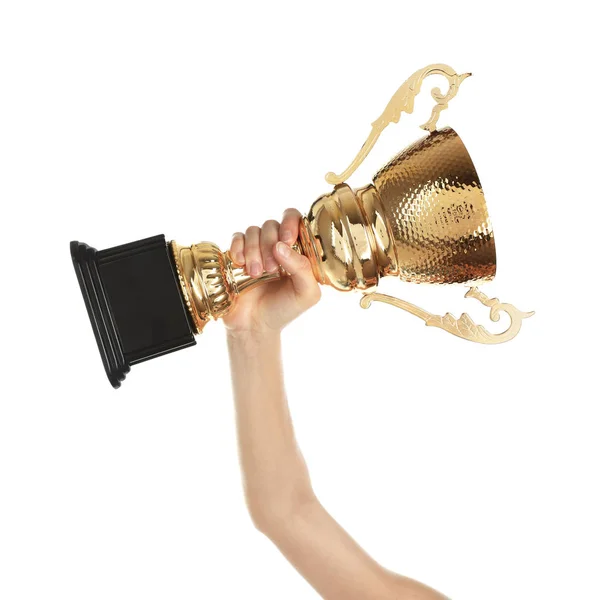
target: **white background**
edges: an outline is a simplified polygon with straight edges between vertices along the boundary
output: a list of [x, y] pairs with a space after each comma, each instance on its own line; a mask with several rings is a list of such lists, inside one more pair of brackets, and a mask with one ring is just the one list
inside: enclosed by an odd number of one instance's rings
[[[2, 241], [2, 380], [0, 412], [0, 598], [7, 599], [316, 598], [316, 594], [250, 522], [242, 497], [223, 324], [210, 323], [195, 347], [135, 366], [119, 391], [107, 383], [69, 256], [68, 241], [78, 239], [101, 249], [159, 233], [183, 243], [211, 240], [226, 248], [233, 231], [277, 217], [290, 205], [305, 211], [327, 187], [323, 175], [347, 166], [395, 90], [415, 69], [439, 61], [472, 73], [439, 121], [453, 126], [469, 148], [485, 190], [498, 248], [498, 277], [482, 291], [537, 313], [510, 344], [486, 348], [457, 339], [385, 304], [359, 309], [359, 296], [324, 289], [322, 302], [284, 332], [285, 376], [297, 434], [321, 502], [370, 554], [389, 568], [428, 583], [456, 600], [592, 598], [592, 535], [589, 283], [590, 189], [590, 90], [588, 22], [577, 3], [429, 2], [34, 2], [7, 0], [0, 12], [0, 178]], [[428, 79], [413, 113], [389, 128], [350, 184], [362, 186], [392, 155], [417, 138], [433, 104], [428, 90], [446, 82]], [[487, 311], [457, 288], [421, 287], [390, 280], [379, 286], [439, 314], [465, 311], [487, 324]]]

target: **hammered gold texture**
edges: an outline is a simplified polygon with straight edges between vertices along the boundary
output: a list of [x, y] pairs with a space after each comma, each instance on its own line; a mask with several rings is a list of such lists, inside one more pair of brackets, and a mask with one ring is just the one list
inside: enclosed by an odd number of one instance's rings
[[462, 141], [453, 129], [447, 127], [436, 131], [408, 147], [375, 175], [374, 182], [383, 204], [393, 234], [400, 278], [404, 281], [422, 283], [478, 283], [493, 279], [496, 271], [496, 257], [494, 237], [481, 185], [472, 161]]

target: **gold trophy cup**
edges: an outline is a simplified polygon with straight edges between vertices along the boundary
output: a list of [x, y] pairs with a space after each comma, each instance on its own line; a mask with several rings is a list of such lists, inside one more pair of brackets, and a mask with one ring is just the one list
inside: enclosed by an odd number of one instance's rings
[[[342, 174], [328, 173], [325, 178], [335, 189], [317, 199], [301, 221], [295, 249], [309, 258], [317, 281], [341, 291], [362, 290], [361, 306], [367, 309], [374, 300], [389, 303], [422, 318], [426, 323], [473, 342], [492, 344], [508, 341], [518, 334], [522, 320], [535, 313], [523, 313], [511, 305], [487, 297], [474, 286], [493, 279], [497, 270], [494, 236], [480, 181], [470, 156], [457, 133], [449, 127], [436, 129], [437, 120], [469, 73], [459, 75], [445, 64], [436, 64], [417, 71], [396, 92], [379, 118], [372, 125], [372, 131], [352, 163]], [[196, 343], [191, 334], [201, 334], [206, 324], [227, 314], [247, 290], [287, 275], [282, 269], [253, 278], [233, 263], [228, 252], [207, 241], [185, 247], [159, 236], [98, 252], [79, 242], [71, 242], [71, 253], [106, 370], [112, 384], [117, 388], [132, 364]], [[375, 292], [380, 278], [393, 275], [406, 282], [471, 284], [466, 295], [490, 307], [490, 318], [497, 322], [502, 311], [510, 316], [510, 325], [504, 332], [492, 334], [464, 313], [460, 318], [434, 315], [400, 299]], [[421, 127], [429, 133], [393, 158], [374, 176], [372, 184], [353, 190], [345, 182], [367, 156], [387, 124], [398, 122], [403, 112], [411, 113], [423, 80], [433, 74], [445, 76], [449, 86], [445, 95], [436, 87], [431, 94], [436, 103], [429, 120]], [[158, 298], [166, 288], [170, 291], [166, 301]]]

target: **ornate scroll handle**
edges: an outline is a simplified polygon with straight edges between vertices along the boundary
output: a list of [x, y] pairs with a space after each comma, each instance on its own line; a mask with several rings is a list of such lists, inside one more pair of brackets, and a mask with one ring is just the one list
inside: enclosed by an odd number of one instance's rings
[[490, 299], [476, 287], [471, 287], [464, 296], [479, 300], [485, 306], [490, 307], [490, 319], [495, 322], [499, 321], [501, 311], [505, 312], [510, 316], [511, 322], [509, 327], [502, 333], [492, 334], [482, 326], [474, 323], [470, 316], [464, 312], [458, 320], [449, 313], [444, 316], [434, 315], [414, 305], [400, 299], [376, 292], [365, 294], [362, 298], [360, 303], [363, 308], [368, 308], [373, 301], [381, 301], [400, 308], [423, 319], [427, 326], [432, 326], [440, 328], [454, 335], [470, 341], [485, 344], [497, 344], [511, 340], [519, 333], [523, 319], [533, 316], [534, 312], [525, 313], [517, 309], [513, 305], [501, 302], [496, 298]]
[[472, 74], [466, 73], [459, 75], [449, 66], [444, 64], [433, 64], [417, 71], [403, 83], [393, 96], [380, 117], [372, 123], [372, 130], [355, 158], [343, 173], [339, 174], [332, 172], [327, 173], [325, 178], [328, 183], [335, 185], [342, 183], [348, 179], [362, 163], [373, 147], [383, 131], [390, 122], [398, 123], [402, 112], [412, 113], [414, 109], [414, 98], [420, 91], [423, 80], [430, 75], [443, 75], [448, 80], [449, 86], [448, 92], [444, 95], [437, 87], [432, 89], [431, 94], [437, 104], [433, 108], [430, 119], [420, 127], [429, 132], [434, 131], [441, 111], [448, 107], [448, 103], [457, 93], [459, 87], [463, 80]]

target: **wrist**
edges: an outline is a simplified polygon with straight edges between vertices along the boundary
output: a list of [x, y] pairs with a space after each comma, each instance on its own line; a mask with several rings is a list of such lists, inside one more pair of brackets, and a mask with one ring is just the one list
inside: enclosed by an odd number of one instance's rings
[[277, 342], [280, 338], [281, 330], [269, 329], [245, 330], [235, 330], [226, 328], [226, 336], [229, 343], [246, 346], [263, 346]]

